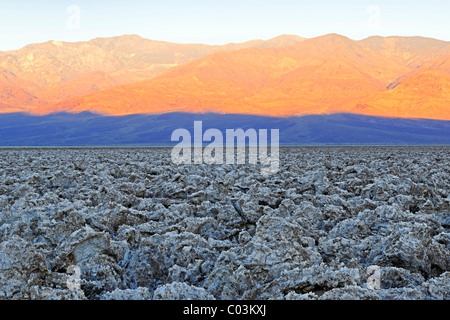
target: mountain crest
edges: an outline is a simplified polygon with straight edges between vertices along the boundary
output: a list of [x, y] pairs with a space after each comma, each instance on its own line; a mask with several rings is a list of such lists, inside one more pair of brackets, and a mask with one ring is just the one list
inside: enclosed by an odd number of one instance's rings
[[0, 113], [21, 111], [42, 114], [64, 111], [71, 112], [87, 111], [115, 115], [142, 113], [193, 112], [241, 113], [258, 115], [281, 116], [347, 112], [396, 117], [414, 117], [440, 119], [449, 119], [450, 91], [450, 43], [443, 41], [420, 37], [370, 37], [360, 41], [356, 41], [334, 33], [309, 39], [293, 35], [281, 35], [268, 40], [257, 40], [223, 45], [181, 44], [146, 39], [134, 34], [73, 43], [54, 40], [44, 43], [29, 45], [19, 50], [0, 52]]

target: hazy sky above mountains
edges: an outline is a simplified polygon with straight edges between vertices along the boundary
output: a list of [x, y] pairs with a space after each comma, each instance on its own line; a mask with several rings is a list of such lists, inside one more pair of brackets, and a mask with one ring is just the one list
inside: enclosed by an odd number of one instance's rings
[[241, 42], [254, 39], [267, 39], [283, 34], [293, 34], [309, 38], [330, 33], [338, 33], [356, 40], [375, 35], [425, 36], [450, 41], [450, 0], [406, 1], [363, 0], [357, 1], [315, 0], [278, 0], [274, 1], [254, 0], [232, 0], [224, 1], [202, 0], [183, 1], [179, 0], [130, 0], [126, 1], [112, 0], [107, 1], [77, 0], [15, 0], [7, 3], [2, 3], [0, 10], [0, 50], [18, 49], [28, 44], [52, 40], [73, 41], [89, 40], [98, 37], [116, 36], [126, 34], [137, 34], [148, 39], [187, 43], [225, 44], [231, 42]]

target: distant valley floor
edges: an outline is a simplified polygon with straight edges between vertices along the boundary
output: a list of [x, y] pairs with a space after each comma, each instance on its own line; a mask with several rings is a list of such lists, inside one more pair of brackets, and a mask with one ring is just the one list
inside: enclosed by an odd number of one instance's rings
[[176, 129], [183, 128], [192, 132], [194, 121], [203, 121], [203, 130], [215, 127], [224, 133], [226, 129], [280, 129], [280, 145], [450, 145], [450, 121], [444, 121], [420, 119], [404, 119], [375, 117], [350, 114], [316, 115], [298, 117], [280, 118], [260, 116], [227, 114], [228, 115], [214, 114], [172, 113], [157, 115], [104, 116], [85, 112], [76, 114], [63, 113], [44, 116], [34, 116], [18, 113], [0, 114], [0, 146], [170, 146], [176, 144], [170, 141], [172, 132]]

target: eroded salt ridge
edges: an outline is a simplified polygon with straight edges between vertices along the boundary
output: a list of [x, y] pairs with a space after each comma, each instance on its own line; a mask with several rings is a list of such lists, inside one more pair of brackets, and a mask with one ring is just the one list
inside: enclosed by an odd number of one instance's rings
[[[450, 299], [450, 211], [449, 181], [450, 147], [310, 147], [306, 148], [280, 148], [280, 173], [264, 177], [256, 165], [172, 165], [169, 149], [0, 149], [0, 299]], [[370, 275], [367, 271], [370, 266], [380, 266], [380, 289], [369, 288], [367, 280]], [[80, 286], [70, 287], [68, 281], [74, 277], [66, 272], [70, 266], [78, 266], [80, 273]]]

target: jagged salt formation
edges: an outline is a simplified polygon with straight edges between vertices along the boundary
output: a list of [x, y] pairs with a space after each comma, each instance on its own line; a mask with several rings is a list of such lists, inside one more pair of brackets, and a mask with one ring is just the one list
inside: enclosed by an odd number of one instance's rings
[[[159, 148], [111, 149], [1, 149], [0, 157], [0, 299], [450, 299], [450, 210], [449, 181], [450, 147], [307, 147], [303, 148], [281, 148], [279, 174], [264, 177], [256, 165], [190, 165], [175, 166], [170, 161], [170, 149]], [[378, 266], [380, 271], [380, 289], [372, 289], [367, 284], [369, 266]], [[76, 276], [66, 272], [72, 266], [80, 268], [79, 286], [71, 287], [67, 282]]]

